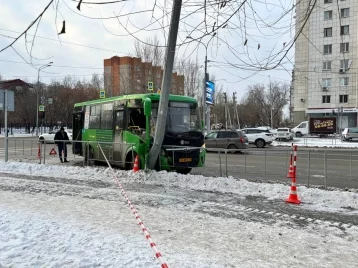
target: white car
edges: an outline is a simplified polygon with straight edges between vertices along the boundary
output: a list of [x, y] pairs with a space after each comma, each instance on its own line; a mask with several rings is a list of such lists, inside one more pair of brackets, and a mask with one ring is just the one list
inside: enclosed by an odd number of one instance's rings
[[[49, 132], [50, 133], [45, 133], [39, 136], [38, 140], [42, 143], [54, 143], [54, 139], [55, 135], [58, 130], [58, 129], [54, 130]], [[66, 129], [65, 132], [67, 132], [70, 142], [72, 139], [72, 130], [68, 129]]]
[[250, 144], [254, 144], [257, 146], [255, 147], [261, 148], [265, 147], [267, 144], [271, 144], [273, 140], [273, 135], [268, 129], [256, 128], [246, 128], [241, 130], [247, 137]]
[[274, 134], [275, 140], [282, 140], [289, 141], [293, 140], [294, 134], [290, 129], [291, 128], [278, 128], [276, 133]]

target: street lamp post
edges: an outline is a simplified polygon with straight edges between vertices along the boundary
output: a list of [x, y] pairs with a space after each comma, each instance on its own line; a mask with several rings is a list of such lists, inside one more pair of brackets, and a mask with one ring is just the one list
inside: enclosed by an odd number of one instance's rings
[[40, 77], [40, 72], [41, 70], [51, 66], [52, 63], [53, 65], [53, 62], [49, 62], [48, 64], [40, 66], [38, 70], [37, 88], [36, 101], [37, 105], [36, 114], [36, 136], [38, 136], [39, 132], [38, 124], [39, 118], [39, 97]]
[[[203, 111], [202, 115], [204, 128], [205, 130], [205, 121], [206, 123], [207, 130], [208, 134], [210, 130], [210, 108], [209, 104], [207, 107], [206, 102], [206, 82], [208, 81], [207, 68], [207, 61], [208, 63], [207, 56], [207, 52], [208, 46], [213, 37], [217, 34], [215, 33], [214, 33], [206, 44], [199, 40], [194, 40], [196, 41], [205, 46], [205, 53], [204, 72], [204, 77], [203, 96], [202, 94], [203, 100], [203, 104], [202, 102], [203, 107]], [[194, 39], [190, 36], [187, 36], [188, 39]], [[205, 117], [205, 116], [207, 116], [206, 120]]]

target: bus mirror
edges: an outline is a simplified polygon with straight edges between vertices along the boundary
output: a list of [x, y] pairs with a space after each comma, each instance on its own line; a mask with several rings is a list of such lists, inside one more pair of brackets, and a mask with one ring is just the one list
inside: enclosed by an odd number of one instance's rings
[[146, 116], [150, 116], [151, 114], [151, 100], [150, 98], [146, 98], [144, 101], [144, 115]]

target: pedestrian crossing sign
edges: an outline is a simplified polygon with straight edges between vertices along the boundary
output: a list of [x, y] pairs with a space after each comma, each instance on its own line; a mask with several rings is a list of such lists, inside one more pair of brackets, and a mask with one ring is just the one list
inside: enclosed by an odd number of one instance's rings
[[152, 83], [154, 82], [148, 81], [148, 91], [153, 91], [154, 84]]
[[104, 90], [100, 90], [100, 96], [101, 100], [103, 98], [105, 98], [105, 91]]

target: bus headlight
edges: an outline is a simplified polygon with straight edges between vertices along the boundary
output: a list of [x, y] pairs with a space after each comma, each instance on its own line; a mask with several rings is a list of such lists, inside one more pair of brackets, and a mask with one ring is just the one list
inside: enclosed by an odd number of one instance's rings
[[205, 143], [201, 146], [200, 153], [201, 153], [205, 150], [206, 146], [205, 147]]

